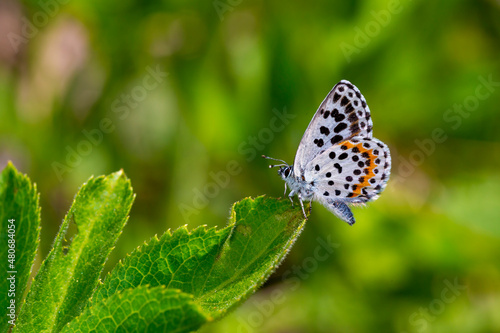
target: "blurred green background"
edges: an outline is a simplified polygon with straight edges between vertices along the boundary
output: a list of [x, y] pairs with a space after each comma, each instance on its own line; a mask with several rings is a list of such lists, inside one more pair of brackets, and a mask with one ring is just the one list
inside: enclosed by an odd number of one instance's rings
[[500, 332], [500, 136], [500, 0], [440, 1], [317, 1], [308, 3], [253, 0], [188, 1], [4, 0], [0, 1], [0, 167], [10, 160], [36, 183], [41, 194], [42, 218], [41, 246], [37, 266], [46, 255], [77, 188], [92, 175], [108, 174], [123, 167], [138, 194], [128, 223], [107, 264], [107, 271], [121, 258], [154, 235], [182, 225], [225, 225], [231, 203], [251, 195], [282, 196], [283, 182], [259, 155], [265, 154], [292, 162], [299, 142], [315, 110], [334, 84], [343, 78], [352, 81], [365, 96], [372, 111], [375, 136], [390, 145], [393, 160], [392, 177], [380, 199], [364, 208], [353, 208], [357, 223], [351, 228], [316, 203], [307, 227], [283, 264], [263, 288], [229, 316], [200, 330], [205, 332]]

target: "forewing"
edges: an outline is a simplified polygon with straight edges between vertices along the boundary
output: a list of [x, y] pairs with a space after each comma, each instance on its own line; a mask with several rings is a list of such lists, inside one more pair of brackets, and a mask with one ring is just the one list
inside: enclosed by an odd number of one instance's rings
[[370, 138], [372, 137], [372, 123], [369, 108], [364, 97], [356, 87], [348, 81], [343, 80], [336, 84], [323, 101], [313, 117], [301, 140], [295, 157], [294, 166], [294, 171], [296, 175], [303, 175], [306, 164], [317, 156], [322, 152], [339, 143], [350, 139], [356, 136]]
[[342, 142], [338, 145], [333, 146], [323, 152], [306, 165], [304, 177], [307, 182], [313, 182], [316, 189], [315, 198], [324, 204], [331, 199], [342, 201], [346, 203], [364, 203], [371, 200], [375, 200], [384, 189], [390, 175], [391, 163], [390, 151], [387, 145], [377, 139], [355, 137], [350, 140]]

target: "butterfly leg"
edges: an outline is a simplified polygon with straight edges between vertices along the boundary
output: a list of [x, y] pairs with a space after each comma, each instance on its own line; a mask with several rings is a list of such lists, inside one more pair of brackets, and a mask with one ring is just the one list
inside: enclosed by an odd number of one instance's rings
[[[285, 181], [285, 185], [284, 196], [286, 195], [287, 188], [287, 184]], [[293, 203], [293, 202], [292, 201], [292, 203]]]
[[305, 212], [303, 202], [301, 197], [299, 193], [298, 199], [299, 197], [299, 202], [301, 206], [303, 214], [305, 219], [307, 220], [308, 218]]
[[312, 197], [309, 203], [309, 214], [311, 214], [312, 208]]
[[293, 197], [296, 193], [293, 189], [289, 194], [288, 196], [292, 204], [292, 208], [293, 206], [294, 208]]

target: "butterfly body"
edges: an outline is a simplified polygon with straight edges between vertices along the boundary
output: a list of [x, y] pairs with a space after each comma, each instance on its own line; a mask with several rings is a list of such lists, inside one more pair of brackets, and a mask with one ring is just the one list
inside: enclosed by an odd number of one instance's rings
[[289, 197], [292, 197], [296, 194], [301, 200], [305, 201], [309, 200], [310, 201], [314, 198], [314, 194], [316, 190], [317, 190], [313, 181], [308, 182], [305, 178], [298, 177], [294, 174], [293, 165], [280, 168], [278, 172], [290, 189]]
[[293, 203], [292, 197], [297, 195], [305, 216], [303, 201], [318, 201], [338, 217], [351, 225], [356, 221], [348, 205], [362, 204], [376, 199], [385, 187], [390, 174], [391, 161], [389, 148], [381, 141], [372, 137], [372, 131], [373, 125], [369, 109], [364, 98], [356, 87], [347, 81], [341, 80], [329, 93], [318, 109], [305, 132], [297, 151], [294, 164], [289, 166], [284, 160], [278, 172], [285, 182], [285, 192], [287, 184], [290, 189], [289, 196]]

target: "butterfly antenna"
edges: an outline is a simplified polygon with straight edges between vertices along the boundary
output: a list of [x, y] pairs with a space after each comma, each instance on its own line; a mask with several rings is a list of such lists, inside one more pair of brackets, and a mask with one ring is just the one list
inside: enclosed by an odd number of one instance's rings
[[286, 162], [282, 160], [269, 157], [265, 155], [262, 155], [262, 158], [268, 159], [276, 161], [283, 162], [282, 164], [273, 165], [269, 165], [269, 168], [285, 166], [290, 166]]

